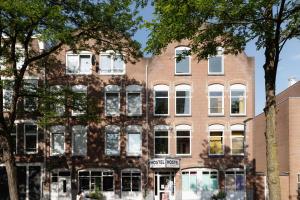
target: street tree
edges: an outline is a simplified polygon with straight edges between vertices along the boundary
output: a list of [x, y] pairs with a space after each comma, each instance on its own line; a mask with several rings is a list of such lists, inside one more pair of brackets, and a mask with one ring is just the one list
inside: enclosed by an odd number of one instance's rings
[[[23, 82], [24, 75], [30, 66], [34, 66], [38, 69], [47, 71], [47, 66], [40, 65], [42, 60], [45, 59], [59, 51], [63, 46], [67, 46], [74, 50], [79, 49], [87, 48], [98, 52], [108, 50], [112, 50], [116, 52], [122, 52], [124, 60], [132, 62], [141, 55], [139, 43], [132, 38], [142, 20], [137, 15], [137, 9], [140, 3], [129, 0], [72, 0], [68, 1], [60, 0], [2, 0], [0, 3], [0, 44], [1, 76], [9, 77], [12, 90], [10, 99], [3, 98], [3, 90], [8, 84], [2, 81], [0, 85], [0, 148], [2, 152], [2, 161], [4, 162], [8, 178], [9, 194], [11, 200], [19, 200], [17, 185], [16, 164], [13, 150], [11, 133], [13, 129], [15, 121], [18, 116], [18, 103], [24, 93], [24, 80]], [[34, 46], [34, 39], [41, 41], [45, 44], [44, 49], [39, 49]], [[31, 92], [33, 96], [38, 94]]]
[[242, 51], [250, 40], [254, 40], [258, 50], [263, 48], [264, 52], [265, 62], [263, 66], [265, 78], [265, 106], [264, 111], [266, 118], [266, 128], [265, 132], [266, 144], [267, 170], [267, 180], [269, 191], [269, 199], [276, 200], [281, 199], [280, 190], [279, 173], [277, 148], [276, 127], [276, 111], [275, 86], [277, 70], [280, 58], [280, 54], [287, 41], [294, 39], [300, 39], [300, 1], [294, 0], [219, 0], [214, 1], [200, 0], [158, 0], [152, 2], [155, 8], [153, 21], [146, 24], [151, 31], [150, 38], [147, 44], [148, 51], [158, 55], [168, 44], [176, 41], [187, 40], [191, 49], [187, 54], [193, 53], [197, 55], [198, 59], [205, 59], [210, 55], [215, 55], [217, 52], [217, 47], [224, 47], [224, 54], [236, 54]]

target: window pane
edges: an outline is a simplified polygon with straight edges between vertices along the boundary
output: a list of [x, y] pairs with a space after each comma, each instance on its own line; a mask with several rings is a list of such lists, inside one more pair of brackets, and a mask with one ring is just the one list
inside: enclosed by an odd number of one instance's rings
[[190, 114], [190, 99], [188, 98], [178, 98], [177, 96], [176, 101], [176, 114]]
[[141, 177], [139, 176], [134, 176], [136, 177], [132, 177], [132, 191], [141, 191]]
[[168, 114], [168, 98], [156, 98], [155, 101], [155, 114]]
[[103, 191], [113, 191], [113, 186], [114, 180], [113, 176], [104, 176], [103, 179]]
[[52, 153], [55, 154], [63, 154], [64, 152], [64, 141], [65, 143], [64, 133], [52, 133], [52, 150], [53, 148]]
[[168, 91], [155, 91], [155, 96], [158, 97], [168, 97]]
[[209, 73], [221, 73], [223, 72], [222, 67], [222, 57], [220, 56], [216, 56], [214, 57], [210, 57], [209, 60]]
[[168, 138], [155, 138], [155, 154], [168, 154]]
[[187, 172], [182, 172], [182, 191], [189, 191], [189, 173]]
[[189, 56], [186, 56], [182, 54], [186, 51], [184, 50], [176, 50], [176, 57], [177, 57], [181, 56], [181, 60], [180, 61], [176, 59], [176, 73], [189, 73]]
[[119, 133], [113, 133], [115, 132], [108, 133], [110, 132], [106, 133], [106, 154], [109, 155], [115, 155], [119, 154]]
[[190, 138], [177, 138], [177, 154], [190, 154]]
[[67, 55], [67, 62], [68, 64], [67, 69], [67, 73], [78, 73], [79, 71], [78, 55]]
[[222, 132], [212, 132], [210, 133], [210, 137], [209, 146], [210, 154], [223, 154], [223, 138], [220, 136], [222, 136]]
[[168, 137], [168, 131], [155, 131], [155, 136], [163, 136]]
[[25, 151], [28, 152], [36, 152], [37, 150], [37, 135], [26, 135], [26, 144]]
[[236, 190], [244, 190], [245, 188], [245, 178], [243, 174], [237, 174], [236, 177]]
[[128, 143], [127, 141], [128, 148], [128, 152], [126, 152], [130, 155], [140, 155], [141, 153], [141, 137], [140, 133], [129, 133], [128, 136]]
[[112, 72], [111, 71], [111, 56], [109, 55], [101, 55], [100, 64], [101, 72], [108, 73]]
[[235, 175], [233, 174], [226, 174], [225, 179], [226, 190], [235, 190]]
[[116, 73], [123, 73], [124, 71], [124, 61], [123, 61], [121, 56], [120, 55], [116, 55], [114, 61], [114, 67], [113, 71]]
[[89, 73], [91, 70], [92, 63], [91, 60], [91, 55], [80, 55], [80, 72], [83, 73]]
[[89, 177], [79, 177], [79, 189], [83, 191], [89, 191]]
[[127, 99], [128, 107], [128, 114], [131, 115], [138, 115], [142, 113], [141, 106], [142, 105], [141, 100], [141, 94], [139, 93], [128, 93], [128, 101]]
[[74, 136], [73, 143], [73, 153], [76, 155], [86, 155], [87, 147], [87, 137], [85, 128], [80, 126], [81, 127], [75, 127], [75, 129], [78, 129], [73, 132], [73, 138]]
[[122, 177], [122, 191], [131, 191], [131, 178], [129, 177]]
[[198, 189], [197, 184], [197, 172], [190, 172], [190, 190], [196, 193]]
[[106, 93], [106, 114], [109, 115], [119, 114], [119, 93]]
[[211, 92], [209, 93], [210, 97], [210, 113], [213, 114], [218, 114], [223, 113], [223, 107], [222, 102], [223, 96], [223, 92]]
[[232, 140], [232, 154], [242, 154], [244, 153], [243, 142], [243, 137], [233, 137]]
[[74, 92], [73, 95], [73, 114], [82, 114], [86, 112], [87, 106], [87, 98], [86, 91], [82, 92]]
[[245, 104], [244, 91], [231, 91], [231, 113], [234, 114], [244, 114], [245, 112]]
[[17, 172], [18, 188], [19, 196], [19, 200], [25, 200], [26, 198], [26, 186], [28, 183], [27, 184], [27, 179], [26, 177], [27, 171], [25, 166], [18, 166], [17, 168]]

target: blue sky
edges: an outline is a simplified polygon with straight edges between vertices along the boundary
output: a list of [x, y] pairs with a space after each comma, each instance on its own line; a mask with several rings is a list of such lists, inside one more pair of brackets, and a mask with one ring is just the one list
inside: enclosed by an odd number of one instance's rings
[[[296, 80], [300, 80], [300, 40], [295, 39], [286, 43], [284, 49], [282, 50], [279, 64], [277, 74], [277, 80], [276, 84], [277, 94], [284, 90], [288, 87], [288, 78], [293, 76]], [[262, 112], [265, 104], [264, 83], [264, 73], [263, 69], [264, 59], [264, 54], [263, 50], [257, 51], [254, 40], [247, 44], [245, 51], [248, 56], [255, 57], [255, 85], [256, 83], [255, 92], [255, 111], [256, 115]], [[144, 29], [138, 31], [134, 38], [140, 42], [144, 48], [145, 47], [149, 31]], [[141, 12], [145, 20], [151, 20], [152, 18], [153, 7], [148, 6], [141, 11]]]

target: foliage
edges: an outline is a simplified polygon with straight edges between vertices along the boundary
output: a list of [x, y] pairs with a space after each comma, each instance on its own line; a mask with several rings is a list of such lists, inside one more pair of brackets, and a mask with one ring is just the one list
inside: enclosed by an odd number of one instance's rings
[[213, 200], [221, 200], [226, 198], [226, 192], [221, 190], [222, 191], [220, 191], [216, 194], [215, 194], [210, 198]]

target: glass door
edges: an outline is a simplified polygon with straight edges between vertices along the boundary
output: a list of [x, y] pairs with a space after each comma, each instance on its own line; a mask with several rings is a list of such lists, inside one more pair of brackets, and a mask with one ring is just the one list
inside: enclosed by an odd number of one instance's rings
[[156, 172], [155, 175], [155, 200], [173, 200], [175, 199], [174, 176], [174, 172]]

